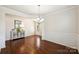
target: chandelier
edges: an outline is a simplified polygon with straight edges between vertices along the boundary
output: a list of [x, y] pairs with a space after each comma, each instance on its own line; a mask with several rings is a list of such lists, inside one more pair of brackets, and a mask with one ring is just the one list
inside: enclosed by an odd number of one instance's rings
[[38, 6], [38, 17], [35, 19], [34, 20], [35, 22], [40, 23], [44, 21], [45, 20], [41, 17], [40, 12], [40, 5], [36, 5]]
[[35, 30], [35, 34], [38, 35], [42, 35], [42, 30], [40, 24], [41, 26], [41, 23], [45, 20], [41, 17], [40, 12], [40, 5], [37, 5], [38, 9], [38, 15], [36, 16], [38, 16], [35, 20], [34, 18], [35, 25], [36, 23], [35, 28], [36, 26]]

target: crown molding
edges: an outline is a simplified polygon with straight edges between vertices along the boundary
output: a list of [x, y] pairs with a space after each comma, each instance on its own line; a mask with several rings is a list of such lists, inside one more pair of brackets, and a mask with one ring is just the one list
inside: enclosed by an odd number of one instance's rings
[[42, 16], [47, 16], [52, 14], [56, 14], [61, 12], [65, 12], [66, 11], [74, 8], [78, 8], [79, 6], [71, 5], [60, 9], [58, 9], [54, 11], [52, 11], [47, 14], [46, 14]]

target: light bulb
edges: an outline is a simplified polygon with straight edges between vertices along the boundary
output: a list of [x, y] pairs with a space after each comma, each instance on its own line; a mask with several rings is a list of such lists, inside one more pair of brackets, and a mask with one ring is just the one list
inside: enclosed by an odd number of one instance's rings
[[33, 20], [36, 21], [34, 22], [40, 23], [44, 21], [44, 19], [42, 18], [37, 18]]

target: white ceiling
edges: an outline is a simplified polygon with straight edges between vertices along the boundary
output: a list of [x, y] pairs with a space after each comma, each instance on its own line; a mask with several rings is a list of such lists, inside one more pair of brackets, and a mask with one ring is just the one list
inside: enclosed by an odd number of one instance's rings
[[[4, 7], [5, 7], [19, 11], [27, 14], [37, 15], [39, 12], [38, 11], [39, 9], [37, 5], [4, 5]], [[40, 5], [40, 14], [48, 14], [50, 12], [54, 12], [52, 11], [58, 10], [69, 6], [67, 5]]]

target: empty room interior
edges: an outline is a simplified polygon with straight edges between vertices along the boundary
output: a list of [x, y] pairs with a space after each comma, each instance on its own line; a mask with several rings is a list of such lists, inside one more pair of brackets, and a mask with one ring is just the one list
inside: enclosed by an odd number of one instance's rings
[[79, 6], [77, 5], [0, 5], [0, 54], [78, 54], [79, 52]]

